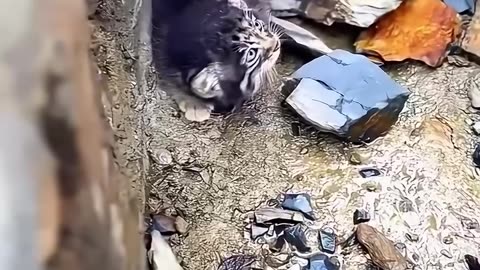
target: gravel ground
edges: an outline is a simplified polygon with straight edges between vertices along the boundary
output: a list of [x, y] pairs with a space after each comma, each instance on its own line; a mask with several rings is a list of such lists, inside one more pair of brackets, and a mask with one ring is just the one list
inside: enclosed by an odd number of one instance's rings
[[[408, 88], [412, 94], [398, 122], [386, 136], [366, 146], [357, 147], [346, 144], [332, 136], [319, 134], [310, 128], [302, 126], [300, 136], [292, 135], [292, 124], [299, 120], [280, 104], [284, 98], [278, 89], [267, 91], [240, 114], [223, 118], [215, 118], [205, 123], [190, 123], [182, 119], [173, 101], [160, 89], [154, 89], [149, 94], [145, 112], [150, 118], [147, 125], [150, 138], [149, 149], [153, 156], [165, 150], [172, 154], [173, 160], [169, 166], [153, 165], [150, 176], [150, 198], [147, 202], [152, 209], [180, 213], [191, 226], [188, 234], [174, 240], [179, 255], [183, 260], [186, 269], [203, 269], [215, 264], [215, 253], [220, 252], [223, 256], [236, 253], [261, 253], [261, 247], [245, 239], [243, 235], [244, 220], [247, 213], [259, 205], [283, 192], [308, 192], [312, 197], [316, 214], [321, 224], [333, 226], [340, 236], [348, 236], [352, 228], [352, 216], [355, 209], [364, 206], [375, 209], [372, 225], [383, 230], [392, 241], [406, 243], [408, 257], [418, 257], [417, 263], [423, 269], [438, 265], [463, 269], [462, 257], [466, 251], [476, 255], [478, 251], [477, 229], [467, 230], [461, 225], [464, 218], [479, 217], [478, 197], [480, 189], [477, 172], [473, 169], [470, 155], [474, 138], [470, 130], [471, 118], [477, 117], [470, 108], [466, 92], [466, 82], [479, 67], [459, 68], [446, 65], [435, 70], [411, 63], [389, 68], [389, 73], [402, 85]], [[367, 182], [359, 176], [358, 170], [364, 166], [372, 166], [381, 170], [383, 176]], [[352, 254], [342, 257], [347, 269], [359, 269], [357, 264], [365, 264], [365, 255]], [[364, 164], [355, 166], [349, 163], [349, 157], [353, 152], [365, 158]], [[280, 67], [284, 76], [294, 70], [295, 64], [283, 62]], [[405, 233], [420, 235], [416, 242], [406, 240]], [[453, 236], [453, 244], [444, 244], [444, 237]], [[366, 187], [375, 185], [378, 192], [367, 192]]]
[[[120, 110], [114, 110], [112, 121], [117, 140], [121, 141], [120, 153], [133, 174], [139, 174], [142, 169], [147, 171], [147, 207], [152, 211], [162, 211], [181, 215], [189, 224], [188, 234], [173, 237], [174, 249], [182, 260], [186, 270], [203, 269], [216, 265], [218, 257], [239, 253], [263, 254], [262, 247], [244, 238], [244, 218], [259, 205], [283, 192], [306, 192], [311, 194], [319, 225], [333, 226], [340, 237], [348, 236], [353, 228], [352, 217], [354, 210], [360, 207], [369, 207], [374, 215], [371, 225], [381, 230], [393, 241], [405, 243], [408, 257], [417, 263], [421, 269], [465, 269], [462, 259], [465, 252], [478, 256], [480, 229], [476, 226], [464, 226], [465, 220], [480, 217], [479, 198], [480, 194], [479, 173], [473, 167], [471, 159], [475, 137], [471, 130], [471, 124], [480, 117], [471, 107], [467, 95], [468, 80], [479, 71], [477, 66], [459, 68], [447, 64], [434, 70], [417, 63], [405, 63], [388, 67], [388, 73], [397, 81], [411, 91], [411, 96], [397, 123], [387, 135], [368, 145], [354, 146], [344, 143], [333, 136], [320, 134], [311, 128], [301, 125], [300, 136], [293, 136], [291, 123], [298, 123], [299, 119], [280, 105], [285, 98], [278, 88], [266, 91], [239, 114], [226, 117], [216, 117], [204, 123], [191, 123], [182, 118], [174, 101], [164, 91], [174, 89], [162, 83], [155, 83], [153, 70], [147, 71], [148, 84], [141, 83], [143, 90], [131, 94], [128, 73], [124, 83], [115, 82], [115, 76], [110, 75], [110, 84], [116, 85], [112, 108], [121, 103]], [[124, 66], [119, 48], [129, 47], [132, 38], [124, 35], [115, 24], [130, 25], [130, 21], [111, 20], [112, 26], [98, 30], [114, 41], [111, 45], [104, 43], [107, 55], [111, 55], [117, 62], [108, 61], [108, 68], [129, 73], [129, 68], [118, 68]], [[347, 269], [363, 269], [367, 257], [359, 251], [340, 257]], [[382, 176], [365, 182], [357, 172], [364, 167], [376, 167], [382, 172]], [[293, 72], [299, 63], [284, 56], [278, 68], [283, 77]], [[363, 165], [350, 165], [349, 158], [353, 153], [364, 157]], [[141, 66], [146, 66], [148, 55], [148, 43], [142, 44]], [[151, 161], [135, 166], [142, 157], [143, 150], [151, 154]], [[420, 235], [417, 241], [406, 240], [406, 233]], [[370, 186], [375, 186], [377, 192], [366, 192]], [[127, 130], [123, 124], [127, 122], [132, 123]], [[142, 190], [141, 183], [135, 187]]]

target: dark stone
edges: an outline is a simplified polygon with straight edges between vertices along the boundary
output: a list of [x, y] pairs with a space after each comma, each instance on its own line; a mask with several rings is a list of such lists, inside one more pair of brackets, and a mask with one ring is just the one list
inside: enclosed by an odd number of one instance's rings
[[154, 214], [150, 215], [152, 228], [159, 231], [162, 235], [171, 235], [177, 232], [177, 230], [175, 226], [175, 218], [170, 216], [168, 216], [161, 214], [152, 215]]
[[340, 267], [337, 262], [332, 262], [329, 257], [323, 254], [319, 254], [314, 256], [309, 259], [309, 263], [307, 269], [310, 270], [338, 270]]
[[256, 257], [251, 255], [233, 255], [223, 260], [221, 264], [218, 269], [219, 270], [246, 270], [250, 269], [250, 266], [256, 261]]
[[474, 230], [479, 228], [479, 224], [477, 220], [471, 219], [463, 219], [461, 222], [465, 229]]
[[448, 245], [453, 243], [453, 237], [451, 236], [446, 236], [445, 238], [444, 236], [443, 243]]
[[369, 169], [363, 169], [359, 171], [360, 175], [364, 178], [367, 178], [381, 175], [380, 171], [376, 170], [378, 169], [371, 168], [367, 168]]
[[371, 218], [369, 212], [363, 209], [357, 209], [354, 213], [353, 219], [353, 223], [356, 225], [362, 223], [370, 221]]
[[294, 136], [300, 136], [300, 124], [298, 123], [293, 123], [291, 124], [292, 134]]
[[473, 156], [472, 154], [473, 161], [476, 166], [480, 167], [480, 144], [477, 144], [474, 151]]
[[319, 234], [320, 244], [320, 249], [325, 252], [331, 254], [335, 253], [336, 245], [336, 236], [334, 230], [331, 228], [327, 227], [325, 228], [320, 230]]
[[469, 268], [469, 270], [480, 270], [480, 265], [477, 258], [474, 256], [468, 254], [463, 258], [465, 258], [465, 262], [466, 262]]
[[416, 234], [406, 233], [406, 235], [405, 235], [408, 240], [412, 242], [417, 242], [419, 240], [419, 236]]
[[286, 101], [289, 106], [308, 122], [322, 131], [335, 134], [355, 143], [370, 142], [381, 136], [385, 135], [396, 121], [408, 98], [409, 93], [394, 81], [376, 65], [364, 56], [350, 53], [342, 50], [336, 50], [326, 55], [319, 57], [304, 65], [293, 74], [293, 78], [300, 81]]
[[282, 204], [282, 207], [286, 209], [298, 211], [302, 212], [305, 216], [306, 217], [312, 220], [315, 218], [311, 204], [311, 199], [309, 195], [305, 193], [301, 193], [297, 194], [285, 194], [284, 200]]
[[312, 251], [311, 250], [311, 248], [307, 246], [307, 240], [305, 232], [305, 227], [299, 224], [295, 225], [295, 226], [285, 229], [283, 236], [286, 242], [287, 242], [296, 248], [298, 251], [303, 253]]

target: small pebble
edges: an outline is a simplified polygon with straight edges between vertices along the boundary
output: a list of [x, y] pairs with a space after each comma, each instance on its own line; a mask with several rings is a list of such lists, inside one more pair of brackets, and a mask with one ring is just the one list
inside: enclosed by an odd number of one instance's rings
[[419, 236], [416, 234], [406, 233], [405, 236], [409, 241], [413, 242], [417, 242], [419, 240]]
[[475, 147], [475, 149], [472, 155], [473, 161], [476, 166], [480, 167], [480, 144], [477, 144]]
[[353, 221], [354, 225], [356, 225], [362, 223], [367, 222], [371, 219], [370, 215], [367, 210], [361, 209], [357, 209], [354, 213]]
[[475, 122], [472, 127], [473, 130], [476, 135], [480, 135], [480, 120], [479, 122]]
[[164, 149], [153, 149], [155, 150], [150, 150], [150, 155], [153, 161], [158, 164], [164, 166], [169, 165], [172, 163], [173, 159], [171, 154], [168, 150]]
[[412, 259], [417, 262], [418, 262], [420, 258], [418, 254], [414, 253], [412, 255]]
[[443, 243], [448, 245], [453, 243], [453, 237], [451, 236], [446, 236], [445, 238], [444, 236]]
[[300, 150], [300, 154], [303, 155], [307, 154], [309, 151], [310, 150], [306, 147], [305, 147]]
[[180, 234], [183, 234], [187, 232], [189, 227], [189, 225], [182, 217], [178, 216], [177, 216], [175, 222], [175, 227]]
[[472, 230], [477, 229], [479, 228], [479, 224], [478, 221], [470, 219], [463, 219], [461, 222], [465, 229]]
[[381, 174], [379, 170], [373, 168], [369, 168], [367, 169], [363, 169], [359, 171], [360, 175], [364, 178], [374, 177], [375, 176], [379, 176]]
[[351, 152], [349, 156], [349, 162], [354, 165], [358, 165], [362, 164], [363, 160], [363, 159], [359, 153], [355, 152]]
[[441, 254], [448, 258], [451, 258], [449, 259], [453, 258], [452, 254], [448, 251], [444, 249], [442, 251], [441, 249]]
[[398, 250], [402, 252], [406, 249], [406, 245], [404, 243], [398, 242], [400, 243], [397, 243], [394, 245], [397, 249]]
[[470, 98], [472, 107], [477, 109], [480, 108], [480, 90], [475, 81], [471, 81], [471, 84], [468, 91], [468, 97]]

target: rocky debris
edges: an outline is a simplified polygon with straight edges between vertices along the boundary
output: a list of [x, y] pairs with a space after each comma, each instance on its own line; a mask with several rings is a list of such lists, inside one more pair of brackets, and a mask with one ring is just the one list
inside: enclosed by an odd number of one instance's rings
[[453, 65], [459, 67], [466, 67], [471, 66], [471, 62], [468, 61], [465, 57], [458, 55], [448, 55], [447, 58], [447, 62], [451, 65]]
[[175, 226], [175, 218], [173, 217], [161, 214], [158, 214], [154, 215], [150, 215], [151, 221], [151, 223], [154, 229], [159, 231], [161, 234], [165, 235], [169, 235], [173, 234], [177, 232], [177, 230]]
[[329, 227], [320, 230], [319, 234], [320, 242], [320, 249], [325, 252], [330, 254], [334, 254], [335, 253], [336, 245], [336, 235], [333, 229]]
[[298, 194], [286, 194], [284, 195], [284, 199], [282, 205], [283, 208], [302, 212], [305, 216], [306, 217], [312, 220], [314, 220], [315, 219], [313, 211], [311, 204], [311, 200], [310, 195], [309, 195], [305, 193], [302, 193]]
[[307, 30], [289, 21], [274, 17], [272, 17], [272, 22], [280, 26], [283, 30], [288, 39], [282, 39], [282, 44], [287, 43], [285, 42], [293, 41], [297, 46], [306, 48], [312, 52], [317, 56], [330, 53], [332, 50], [321, 40], [313, 34]]
[[[353, 234], [349, 234], [349, 238], [339, 237], [331, 225], [321, 226], [322, 221], [306, 219], [302, 222], [294, 222], [286, 223], [284, 217], [276, 219], [270, 218], [261, 219], [270, 225], [258, 224], [256, 219], [257, 211], [263, 216], [266, 210], [271, 208], [260, 207], [253, 214], [249, 215], [248, 224], [251, 234], [249, 238], [260, 244], [265, 244], [266, 249], [262, 249], [263, 259], [266, 264], [276, 269], [331, 270], [341, 269], [341, 264], [338, 256], [346, 255], [346, 250], [358, 243], [362, 245], [370, 255], [374, 264], [378, 267], [389, 270], [406, 270], [407, 261], [396, 248], [393, 243], [377, 230], [364, 223], [371, 219], [367, 211], [357, 210], [353, 216], [357, 216], [353, 222], [357, 227]], [[406, 251], [406, 245], [402, 243], [398, 246], [401, 250]], [[336, 254], [339, 245], [340, 255]], [[288, 217], [294, 216], [289, 211]], [[299, 193], [296, 195], [305, 195], [305, 193]], [[274, 209], [285, 210], [280, 208], [272, 208]]]
[[475, 149], [472, 155], [473, 160], [474, 164], [478, 167], [480, 167], [480, 143], [475, 146]]
[[467, 12], [471, 14], [474, 14], [475, 10], [475, 0], [444, 0], [444, 1], [447, 5], [451, 7], [458, 13], [465, 13]]
[[252, 255], [248, 255], [242, 254], [244, 255], [234, 255], [224, 259], [218, 268], [218, 270], [247, 270], [251, 269], [250, 266], [256, 261], [256, 257]]
[[[286, 228], [283, 232], [283, 235], [280, 236], [279, 239], [284, 238], [286, 242], [290, 244], [295, 247], [298, 251], [303, 253], [312, 251], [311, 250], [307, 243], [307, 239], [305, 231], [306, 231], [306, 227], [301, 225], [301, 224], [294, 225], [296, 226]], [[279, 248], [278, 247], [279, 251], [283, 246]]]
[[480, 109], [480, 84], [479, 86], [480, 73], [478, 73], [470, 79], [467, 83], [467, 92], [469, 99], [470, 97], [471, 104], [473, 108]]
[[480, 1], [477, 1], [475, 5], [475, 10], [477, 11], [469, 21], [465, 23], [465, 27], [463, 38], [460, 43], [460, 47], [466, 52], [474, 56], [473, 58], [478, 61], [480, 56], [480, 13], [478, 12], [480, 5]]
[[284, 209], [276, 208], [262, 207], [264, 208], [257, 209], [254, 214], [256, 224], [268, 224], [266, 225], [275, 224], [279, 224], [277, 223], [286, 224], [299, 223], [304, 222], [305, 219], [302, 213], [294, 211]]
[[403, 270], [407, 269], [407, 262], [405, 258], [395, 247], [392, 241], [387, 238], [380, 232], [374, 228], [366, 224], [361, 224], [357, 226], [356, 237], [359, 242], [367, 251], [370, 255], [371, 259], [374, 264], [382, 269], [387, 270]]
[[355, 44], [357, 52], [369, 54], [379, 57], [385, 61], [402, 61], [408, 59], [412, 59], [421, 61], [432, 67], [437, 67], [441, 65], [448, 53], [447, 48], [456, 38], [460, 32], [460, 22], [455, 11], [440, 0], [405, 0], [397, 9], [379, 19], [376, 23], [361, 34]]
[[374, 23], [381, 16], [397, 8], [400, 4], [402, 0], [382, 0], [352, 1], [328, 0], [324, 1], [302, 0], [275, 1], [271, 0], [273, 13], [277, 16], [292, 16], [299, 15], [322, 23], [326, 25], [331, 25], [336, 22], [348, 24], [361, 27], [368, 27]]
[[179, 234], [184, 234], [188, 231], [189, 227], [189, 225], [182, 217], [178, 216], [177, 216], [175, 220], [175, 227]]
[[171, 164], [173, 160], [172, 155], [168, 150], [159, 148], [160, 149], [155, 149], [157, 148], [153, 149], [155, 150], [149, 149], [150, 158], [151, 157], [154, 162], [162, 166], [166, 166]]
[[417, 242], [419, 239], [419, 235], [410, 233], [407, 233], [405, 236], [407, 240], [411, 241], [412, 242]]
[[468, 254], [464, 256], [465, 260], [466, 263], [469, 269], [470, 270], [480, 270], [480, 262], [479, 264], [478, 259], [474, 256]]
[[[285, 87], [294, 87], [293, 91], [287, 98], [285, 102], [303, 118], [323, 132], [333, 133], [354, 143], [365, 142], [370, 142], [385, 134], [397, 120], [409, 95], [407, 91], [391, 79], [387, 74], [365, 57], [361, 55], [357, 55], [341, 50], [336, 50], [329, 54], [315, 59], [298, 69], [292, 76], [296, 83], [286, 83]], [[349, 80], [345, 80], [345, 74], [349, 74]]]
[[359, 171], [359, 173], [363, 178], [367, 178], [372, 177], [379, 176], [381, 175], [380, 171], [374, 168], [367, 168]]
[[472, 126], [472, 130], [474, 131], [475, 135], [480, 135], [480, 120], [479, 122], [475, 122]]
[[309, 263], [308, 270], [337, 270], [341, 267], [338, 261], [332, 260], [332, 258], [327, 256], [323, 254], [318, 254], [309, 259]]
[[363, 209], [357, 209], [354, 213], [353, 220], [353, 224], [356, 225], [370, 221], [371, 218], [369, 212]]
[[351, 151], [348, 155], [348, 159], [350, 163], [350, 164], [355, 165], [360, 165], [364, 163], [365, 163], [368, 158], [365, 156], [364, 156], [357, 152], [353, 151]]

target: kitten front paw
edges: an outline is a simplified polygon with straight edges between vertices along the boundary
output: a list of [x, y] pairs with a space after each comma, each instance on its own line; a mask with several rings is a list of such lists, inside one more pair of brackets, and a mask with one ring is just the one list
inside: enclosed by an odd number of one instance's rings
[[210, 119], [211, 114], [211, 110], [212, 110], [210, 106], [199, 101], [185, 99], [178, 102], [178, 105], [180, 109], [184, 114], [186, 119], [190, 121], [197, 122], [202, 122], [207, 120]]

